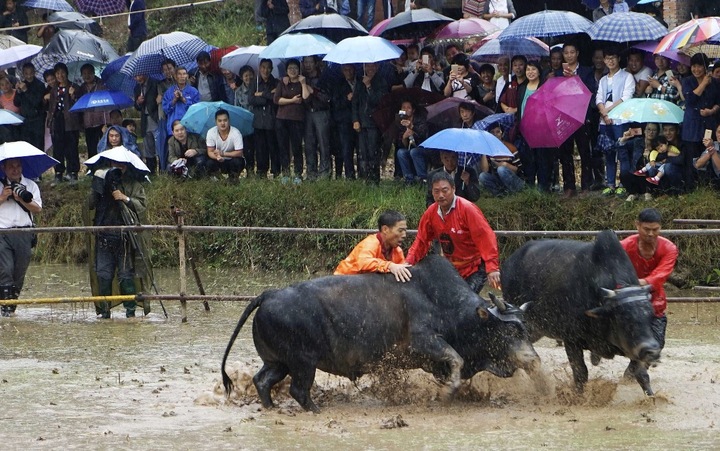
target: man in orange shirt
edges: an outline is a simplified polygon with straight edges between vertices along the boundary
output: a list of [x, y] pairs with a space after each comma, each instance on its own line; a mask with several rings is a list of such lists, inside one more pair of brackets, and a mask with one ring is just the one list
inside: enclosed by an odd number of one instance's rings
[[397, 211], [389, 210], [381, 214], [378, 220], [379, 232], [369, 236], [359, 243], [345, 259], [341, 261], [333, 274], [338, 275], [348, 275], [375, 272], [384, 273], [392, 273], [398, 282], [408, 282], [412, 276], [408, 269], [410, 265], [405, 262], [405, 258], [400, 245], [406, 236], [407, 226], [405, 217]]

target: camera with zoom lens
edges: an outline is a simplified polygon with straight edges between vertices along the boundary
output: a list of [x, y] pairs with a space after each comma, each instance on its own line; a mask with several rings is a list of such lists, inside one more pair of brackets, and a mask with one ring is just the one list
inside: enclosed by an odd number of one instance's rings
[[33, 194], [29, 191], [27, 189], [25, 185], [18, 182], [11, 182], [10, 185], [14, 196], [20, 198], [23, 202], [28, 203], [33, 200]]

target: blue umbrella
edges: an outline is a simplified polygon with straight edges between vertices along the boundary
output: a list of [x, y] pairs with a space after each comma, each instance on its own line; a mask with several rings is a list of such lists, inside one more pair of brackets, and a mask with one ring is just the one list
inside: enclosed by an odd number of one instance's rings
[[[134, 77], [123, 73], [120, 70], [124, 64], [129, 58], [131, 54], [127, 54], [113, 61], [104, 68], [101, 73], [101, 77], [105, 85], [111, 90], [120, 91], [132, 98], [134, 97], [134, 90], [136, 83]], [[150, 74], [150, 77], [158, 81], [164, 80], [164, 76], [159, 68], [156, 73]], [[186, 68], [191, 69], [186, 66]]]
[[0, 109], [0, 125], [18, 125], [24, 123], [24, 118], [18, 114], [8, 110], [4, 109]]
[[124, 64], [120, 70], [124, 74], [131, 76], [142, 74], [151, 76], [161, 72], [162, 62], [166, 59], [171, 59], [178, 65], [189, 69], [188, 64], [194, 62], [198, 54], [202, 51], [209, 52], [215, 48], [198, 37], [188, 33], [178, 31], [166, 34], [162, 34], [143, 42]]
[[372, 63], [394, 59], [398, 58], [402, 54], [402, 50], [394, 44], [386, 39], [374, 36], [358, 36], [344, 39], [328, 52], [324, 59], [326, 61], [341, 64], [364, 63]]
[[575, 13], [567, 11], [545, 10], [522, 17], [514, 21], [499, 35], [499, 39], [530, 37], [535, 37], [537, 38], [559, 36], [571, 34], [585, 33], [593, 24], [591, 21]]
[[88, 93], [80, 97], [74, 105], [70, 109], [71, 112], [95, 111], [111, 111], [117, 109], [123, 109], [133, 105], [133, 100], [123, 93], [119, 91], [111, 91], [106, 90], [102, 91], [96, 91]]
[[28, 0], [22, 5], [26, 8], [47, 9], [47, 10], [72, 12], [74, 9], [71, 5], [64, 0]]
[[471, 55], [471, 59], [481, 62], [496, 62], [500, 57], [505, 56], [523, 55], [528, 58], [549, 56], [549, 47], [541, 41], [535, 38], [511, 38], [502, 40], [496, 38], [490, 40], [479, 48]]
[[254, 132], [253, 123], [254, 114], [249, 111], [241, 107], [231, 105], [221, 101], [216, 102], [201, 102], [191, 105], [183, 117], [181, 121], [188, 131], [205, 136], [208, 130], [215, 126], [215, 113], [220, 109], [224, 109], [228, 111], [230, 118], [230, 124], [239, 130], [243, 136], [249, 135]]
[[587, 33], [593, 40], [599, 40], [625, 43], [626, 42], [657, 40], [667, 35], [668, 29], [653, 17], [647, 14], [630, 12], [623, 12], [621, 13], [615, 13], [601, 18], [591, 26]]
[[[20, 159], [22, 163], [23, 175], [28, 178], [38, 178], [48, 169], [59, 163], [59, 162], [34, 146], [24, 141], [18, 141], [16, 142], [6, 142], [0, 146], [0, 162], [10, 159]], [[0, 169], [0, 178], [5, 178], [4, 172]]]
[[326, 55], [335, 45], [333, 42], [322, 36], [313, 34], [300, 33], [283, 35], [279, 37], [258, 54], [260, 58], [277, 58], [281, 59], [296, 58], [312, 55]]
[[491, 125], [496, 124], [500, 126], [504, 132], [511, 128], [514, 123], [515, 123], [516, 115], [512, 113], [497, 113], [488, 116], [478, 121], [473, 124], [472, 129], [488, 131], [488, 129]]
[[[464, 128], [448, 128], [436, 133], [424, 141], [421, 145], [426, 148], [451, 151], [456, 152], [467, 158], [466, 154], [485, 155], [492, 157], [512, 157], [513, 155], [505, 145], [493, 135], [487, 131]], [[470, 164], [467, 160], [462, 166], [466, 166]]]

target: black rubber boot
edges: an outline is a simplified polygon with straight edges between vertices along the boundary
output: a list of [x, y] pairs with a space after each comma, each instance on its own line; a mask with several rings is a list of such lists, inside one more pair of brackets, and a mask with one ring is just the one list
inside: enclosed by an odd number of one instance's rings
[[[110, 314], [111, 302], [96, 302], [95, 305], [96, 309], [96, 313], [99, 318], [106, 319], [110, 319]], [[112, 295], [112, 280], [98, 278], [99, 296], [108, 296]]]
[[[119, 284], [120, 286], [120, 291], [122, 295], [132, 295], [136, 294], [136, 292], [134, 280], [121, 280]], [[135, 317], [136, 301], [124, 301], [123, 304], [126, 310], [126, 318]]]
[[[0, 300], [16, 299], [15, 292], [15, 287], [12, 285], [4, 285], [0, 287]], [[8, 317], [15, 311], [14, 306], [2, 304], [0, 311], [0, 315], [3, 317]]]

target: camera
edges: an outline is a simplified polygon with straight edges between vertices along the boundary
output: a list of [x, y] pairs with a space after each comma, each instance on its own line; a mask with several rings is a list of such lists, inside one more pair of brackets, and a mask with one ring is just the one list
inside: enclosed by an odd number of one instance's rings
[[28, 203], [33, 200], [33, 194], [27, 190], [25, 185], [17, 182], [11, 182], [10, 185], [13, 192], [14, 196], [19, 197], [23, 202]]
[[405, 110], [399, 110], [398, 114], [400, 118], [401, 119], [405, 119], [407, 116], [407, 114]]

